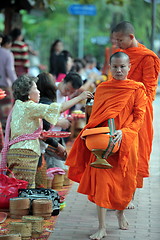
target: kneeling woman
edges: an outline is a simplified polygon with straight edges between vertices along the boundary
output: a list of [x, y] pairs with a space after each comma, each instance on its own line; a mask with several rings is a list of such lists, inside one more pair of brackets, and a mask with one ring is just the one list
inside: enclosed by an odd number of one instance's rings
[[[7, 123], [5, 135], [5, 145], [2, 151], [2, 160], [1, 165], [3, 168], [6, 164], [6, 156], [7, 158], [7, 164], [9, 169], [12, 170], [16, 178], [25, 180], [29, 182], [28, 188], [35, 188], [35, 178], [39, 156], [40, 156], [40, 149], [39, 138], [42, 130], [41, 123], [41, 119], [45, 119], [49, 122], [54, 125], [56, 124], [59, 117], [60, 113], [70, 108], [76, 104], [80, 101], [93, 96], [90, 92], [86, 91], [71, 100], [66, 102], [62, 105], [55, 102], [49, 105], [39, 103], [40, 93], [38, 89], [36, 84], [37, 78], [26, 76], [28, 75], [21, 75], [13, 84], [13, 94], [16, 101], [12, 110], [8, 118]], [[6, 150], [8, 149], [7, 156], [6, 155]], [[9, 133], [10, 135], [10, 143], [9, 140]]]

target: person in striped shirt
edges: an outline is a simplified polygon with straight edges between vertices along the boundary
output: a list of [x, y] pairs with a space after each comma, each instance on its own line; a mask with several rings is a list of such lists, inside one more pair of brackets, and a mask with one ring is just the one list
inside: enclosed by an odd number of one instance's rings
[[10, 34], [11, 34], [13, 43], [12, 44], [11, 51], [13, 52], [15, 63], [15, 68], [17, 76], [20, 76], [24, 74], [28, 74], [30, 64], [29, 57], [29, 46], [24, 42], [23, 37], [23, 36], [20, 29], [16, 28], [12, 30]]

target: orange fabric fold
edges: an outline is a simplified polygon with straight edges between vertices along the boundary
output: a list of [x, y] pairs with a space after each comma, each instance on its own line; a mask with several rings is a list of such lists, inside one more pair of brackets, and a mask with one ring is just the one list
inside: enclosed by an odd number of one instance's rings
[[158, 80], [158, 75], [160, 71], [160, 62], [158, 57], [154, 52], [147, 48], [143, 45], [139, 43], [138, 42], [138, 47], [133, 47], [125, 49], [126, 50], [119, 49], [115, 52], [120, 51], [124, 52], [129, 56], [131, 64], [131, 68], [128, 75], [128, 78], [134, 80], [138, 82], [142, 82], [145, 85], [146, 89], [147, 95], [152, 102], [155, 98], [156, 91]]
[[153, 135], [153, 110], [152, 103], [155, 98], [157, 85], [158, 81], [158, 75], [160, 71], [160, 64], [158, 56], [152, 51], [148, 49], [143, 45], [139, 43], [138, 42], [138, 47], [134, 47], [123, 50], [121, 49], [116, 50], [118, 51], [122, 51], [129, 55], [131, 64], [131, 68], [128, 75], [128, 78], [132, 79], [138, 82], [142, 82], [145, 85], [148, 98], [148, 101], [146, 109], [146, 113], [144, 123], [139, 133], [139, 151], [138, 149], [139, 157], [139, 164], [138, 173], [143, 177], [149, 177], [149, 162], [152, 149]]
[[[143, 123], [146, 106], [146, 98], [144, 85], [131, 80], [117, 80], [113, 79], [110, 81], [102, 83], [97, 87], [94, 100], [94, 104], [92, 108], [92, 112], [88, 123], [80, 133], [76, 139], [65, 163], [70, 166], [68, 175], [70, 179], [80, 183], [78, 190], [78, 192], [88, 195], [89, 200], [95, 202], [98, 206], [114, 209], [124, 209], [132, 198], [132, 195], [136, 187], [136, 179], [138, 160], [137, 152], [138, 142], [138, 132]], [[90, 167], [91, 162], [95, 161], [95, 156], [86, 148], [85, 141], [81, 137], [83, 131], [88, 128], [109, 126], [107, 121], [110, 117], [115, 119], [116, 130], [121, 129], [123, 133], [122, 142], [119, 151], [106, 160], [114, 167], [111, 169], [98, 169]], [[104, 182], [100, 181], [103, 177]]]

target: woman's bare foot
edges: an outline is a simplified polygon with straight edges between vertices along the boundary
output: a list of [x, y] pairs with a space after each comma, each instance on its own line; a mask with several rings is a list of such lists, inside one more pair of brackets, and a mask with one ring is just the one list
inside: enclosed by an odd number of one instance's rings
[[104, 228], [99, 229], [95, 234], [94, 234], [89, 237], [90, 239], [95, 240], [100, 240], [105, 237], [107, 236], [106, 229]]
[[122, 210], [117, 210], [116, 213], [117, 219], [118, 217], [119, 228], [123, 230], [127, 230], [128, 229], [128, 225], [129, 225], [127, 220], [124, 214], [124, 211]]
[[132, 199], [126, 208], [127, 209], [134, 209], [135, 207]]

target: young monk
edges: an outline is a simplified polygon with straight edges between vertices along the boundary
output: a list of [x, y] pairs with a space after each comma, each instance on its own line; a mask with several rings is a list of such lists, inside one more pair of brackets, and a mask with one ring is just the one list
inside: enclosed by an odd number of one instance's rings
[[[146, 105], [146, 97], [144, 84], [127, 79], [127, 75], [130, 68], [129, 56], [124, 53], [119, 52], [112, 55], [110, 59], [110, 67], [113, 78], [109, 81], [101, 83], [96, 89], [94, 101], [90, 118], [88, 123], [81, 132], [75, 141], [66, 162], [69, 166], [69, 178], [79, 183], [78, 193], [87, 194], [89, 200], [97, 205], [97, 209], [99, 224], [98, 232], [90, 236], [90, 239], [100, 240], [107, 235], [105, 219], [106, 215], [106, 209], [116, 209], [116, 212], [120, 229], [126, 230], [129, 226], [124, 214], [124, 210], [131, 200], [136, 187], [136, 180], [138, 160], [137, 152], [138, 144], [138, 132], [143, 124]], [[90, 163], [94, 162], [96, 158], [91, 151], [87, 149], [85, 142], [82, 138], [82, 134], [85, 129], [100, 127], [107, 127], [109, 118], [114, 118], [117, 131], [114, 134], [114, 144], [121, 140], [121, 145], [119, 151], [107, 158], [107, 161], [114, 167], [110, 169], [104, 169], [94, 168], [90, 166]]]
[[[137, 180], [137, 187], [142, 189], [143, 185], [143, 177], [149, 177], [149, 163], [150, 155], [152, 150], [153, 132], [153, 110], [152, 103], [155, 98], [156, 93], [156, 89], [158, 81], [158, 74], [160, 70], [159, 60], [156, 54], [152, 51], [148, 49], [143, 45], [138, 42], [135, 37], [134, 28], [131, 23], [127, 22], [128, 21], [123, 21], [114, 27], [112, 31], [114, 39], [119, 49], [116, 51], [122, 51], [128, 55], [130, 59], [131, 64], [131, 68], [127, 77], [136, 81], [137, 82], [141, 82], [145, 85], [148, 98], [146, 111], [145, 118], [143, 125], [139, 133], [139, 137], [140, 147], [138, 151], [139, 162]], [[127, 208], [134, 208], [133, 202]]]

